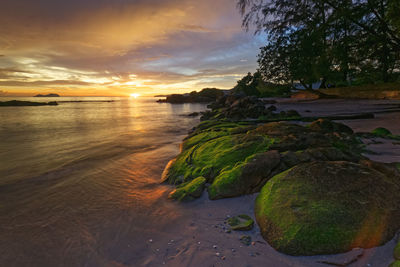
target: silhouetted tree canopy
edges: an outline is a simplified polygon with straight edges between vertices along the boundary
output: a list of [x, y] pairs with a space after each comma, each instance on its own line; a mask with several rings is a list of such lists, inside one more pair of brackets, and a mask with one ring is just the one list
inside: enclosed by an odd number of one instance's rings
[[328, 81], [345, 84], [355, 80], [359, 82], [392, 81], [398, 79], [400, 64], [400, 0], [282, 0], [278, 1], [266, 0], [238, 0], [238, 6], [243, 16], [243, 26], [247, 29], [254, 25], [256, 33], [265, 32], [267, 36], [266, 45], [262, 47], [259, 56], [259, 70], [263, 78], [268, 82], [283, 83], [297, 81], [303, 84], [307, 89], [311, 89], [311, 83], [322, 80], [322, 86]]

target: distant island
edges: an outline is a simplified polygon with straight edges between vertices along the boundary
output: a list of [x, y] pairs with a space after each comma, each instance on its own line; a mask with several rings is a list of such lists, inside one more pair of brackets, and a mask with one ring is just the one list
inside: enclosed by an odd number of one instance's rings
[[49, 105], [53, 106], [58, 105], [58, 103], [54, 101], [50, 102], [34, 102], [28, 101], [10, 100], [12, 101], [7, 101], [1, 102], [0, 100], [0, 107], [11, 106], [42, 106]]
[[53, 93], [49, 93], [51, 94], [41, 95], [43, 94], [38, 94], [33, 97], [60, 97], [60, 95]]

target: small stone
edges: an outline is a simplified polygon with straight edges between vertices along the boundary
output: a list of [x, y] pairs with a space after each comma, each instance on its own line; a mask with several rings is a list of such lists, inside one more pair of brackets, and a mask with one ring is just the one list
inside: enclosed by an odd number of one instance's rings
[[222, 256], [221, 259], [224, 260], [227, 258], [224, 256]]
[[241, 231], [247, 231], [252, 229], [254, 225], [254, 221], [253, 220], [250, 216], [243, 214], [228, 219], [227, 221], [229, 225], [230, 225], [232, 230]]
[[236, 251], [233, 247], [231, 250], [232, 252], [236, 252]]
[[151, 239], [147, 240], [151, 243], [154, 241]]
[[219, 257], [221, 255], [219, 254], [221, 253], [217, 252], [214, 254]]
[[217, 245], [213, 245], [213, 248], [216, 249], [217, 249]]
[[247, 246], [249, 246], [251, 243], [251, 238], [252, 237], [248, 236], [245, 235], [240, 238], [241, 243]]
[[225, 232], [226, 233], [231, 233], [231, 230], [230, 229], [226, 229]]
[[257, 243], [253, 241], [252, 243], [251, 241], [251, 245], [255, 246], [256, 244]]
[[201, 243], [199, 240], [198, 244], [200, 245]]

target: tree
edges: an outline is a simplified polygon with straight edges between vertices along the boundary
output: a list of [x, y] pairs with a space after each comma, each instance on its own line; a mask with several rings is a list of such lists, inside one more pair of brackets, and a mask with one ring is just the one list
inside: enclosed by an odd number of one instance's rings
[[287, 82], [291, 80], [297, 80], [307, 85], [320, 79], [323, 83], [329, 80], [345, 82], [349, 83], [352, 79], [368, 70], [377, 79], [386, 82], [393, 80], [398, 72], [400, 45], [399, 19], [400, 7], [399, 0], [283, 0], [279, 1], [267, 0], [238, 0], [238, 6], [243, 16], [243, 26], [247, 29], [254, 24], [257, 32], [266, 31], [268, 38], [266, 46], [262, 48], [259, 57], [259, 64], [261, 73], [268, 81]]

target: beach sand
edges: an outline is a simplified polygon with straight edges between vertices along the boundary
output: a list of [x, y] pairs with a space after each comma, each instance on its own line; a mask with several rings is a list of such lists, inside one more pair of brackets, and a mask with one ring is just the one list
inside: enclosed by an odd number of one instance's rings
[[[247, 214], [254, 218], [254, 201], [257, 194], [249, 195], [235, 198], [212, 201], [208, 199], [207, 192], [201, 198], [190, 203], [180, 203], [180, 214], [170, 228], [158, 233], [148, 233], [146, 244], [131, 262], [127, 261], [127, 265], [154, 266], [271, 266], [275, 267], [298, 266], [333, 266], [323, 262], [346, 264], [358, 259], [347, 266], [377, 266], [387, 267], [393, 260], [393, 249], [397, 241], [397, 237], [380, 247], [369, 249], [356, 249], [347, 253], [336, 255], [328, 255], [304, 257], [295, 257], [281, 254], [268, 245], [261, 236], [257, 225], [250, 231], [242, 232], [238, 231], [226, 232], [226, 219], [230, 216], [241, 214]], [[374, 112], [377, 118], [370, 119], [341, 121], [357, 131], [370, 131], [378, 127], [388, 128], [394, 134], [400, 134], [400, 112], [395, 112], [400, 105], [400, 101], [386, 100], [323, 100], [296, 102], [284, 99], [275, 104], [279, 110], [296, 109], [302, 116], [321, 116], [351, 114], [366, 112]], [[376, 161], [389, 162], [400, 162], [400, 145], [395, 142], [379, 139], [368, 147], [374, 154], [365, 155]], [[253, 243], [248, 246], [241, 243], [240, 239], [244, 234], [251, 237]], [[163, 196], [167, 202], [168, 189]], [[172, 187], [161, 185], [164, 187], [172, 189]]]

